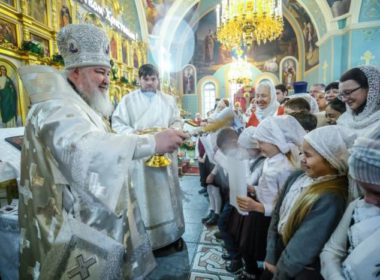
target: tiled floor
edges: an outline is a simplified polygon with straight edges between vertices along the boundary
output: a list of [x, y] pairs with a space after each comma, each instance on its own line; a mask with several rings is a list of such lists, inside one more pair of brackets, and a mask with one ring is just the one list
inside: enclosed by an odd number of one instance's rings
[[194, 280], [230, 280], [234, 279], [233, 275], [227, 272], [224, 268], [226, 263], [221, 257], [223, 251], [220, 242], [216, 240], [213, 234], [217, 229], [216, 227], [208, 228], [202, 225], [201, 220], [207, 213], [208, 209], [208, 201], [203, 195], [197, 194], [200, 189], [199, 176], [186, 176], [181, 179], [181, 187], [184, 195], [183, 202], [186, 230], [183, 236], [185, 243], [185, 248], [180, 252], [176, 252], [173, 248], [160, 252], [156, 256], [157, 268], [146, 278], [150, 280], [162, 279], [167, 280], [185, 280], [189, 279]]

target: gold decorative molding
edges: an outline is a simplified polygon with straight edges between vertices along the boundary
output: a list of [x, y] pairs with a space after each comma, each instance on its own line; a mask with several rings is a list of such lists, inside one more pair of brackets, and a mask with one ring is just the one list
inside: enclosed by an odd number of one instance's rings
[[[73, 24], [82, 22], [78, 12], [85, 10], [79, 2], [74, 0], [46, 0], [46, 21], [43, 23], [36, 20], [30, 15], [28, 6], [29, 0], [14, 0], [14, 5], [8, 5], [4, 3], [0, 3], [0, 23], [7, 24], [9, 23], [12, 27], [14, 40], [2, 39], [0, 33], [0, 50], [1, 60], [13, 65], [17, 68], [23, 65], [38, 64], [50, 65], [56, 68], [64, 68], [55, 60], [53, 60], [53, 56], [58, 53], [58, 49], [56, 41], [56, 36], [61, 27], [61, 19], [60, 14], [63, 3], [68, 7]], [[118, 77], [116, 80], [111, 81], [110, 90], [117, 93], [120, 98], [135, 88], [132, 84], [133, 79], [137, 76], [138, 67], [133, 67], [133, 51], [137, 51], [139, 66], [147, 61], [147, 46], [143, 42], [133, 40], [121, 34], [112, 27], [104, 20], [100, 20], [103, 29], [105, 29], [110, 40], [114, 34], [117, 51], [117, 59], [114, 58]], [[41, 56], [34, 54], [29, 50], [22, 50], [23, 42], [30, 41], [37, 36], [46, 44], [49, 49], [49, 55]], [[118, 1], [114, 0], [102, 0], [102, 5], [113, 10], [113, 14], [119, 14], [122, 10]], [[27, 105], [21, 105], [23, 121], [27, 113]], [[123, 47], [126, 51], [127, 59], [123, 61]], [[128, 82], [121, 80], [122, 75], [127, 78]]]

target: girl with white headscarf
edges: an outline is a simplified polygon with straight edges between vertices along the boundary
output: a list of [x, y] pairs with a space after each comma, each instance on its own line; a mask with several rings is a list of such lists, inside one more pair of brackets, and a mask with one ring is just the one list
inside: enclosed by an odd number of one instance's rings
[[250, 117], [246, 126], [253, 126], [257, 127], [259, 123], [267, 117], [271, 116], [280, 115], [284, 115], [284, 109], [280, 105], [277, 100], [276, 91], [274, 84], [268, 80], [260, 82], [256, 89], [255, 95], [256, 105], [256, 109], [252, 113]]
[[238, 205], [241, 210], [250, 212], [250, 220], [253, 230], [250, 236], [250, 250], [243, 251], [242, 254], [245, 264], [245, 269], [244, 274], [247, 279], [258, 278], [260, 273], [257, 267], [257, 261], [263, 261], [265, 256], [265, 250], [267, 233], [275, 201], [278, 195], [289, 175], [296, 170], [296, 166], [294, 160], [299, 154], [302, 143], [303, 137], [306, 133], [297, 120], [293, 116], [282, 116], [268, 117], [261, 122], [254, 133], [253, 138], [258, 142], [258, 146], [262, 154], [267, 157], [264, 161], [262, 173], [257, 186], [254, 187], [256, 196], [255, 199], [248, 197], [238, 197], [237, 200]]
[[354, 142], [356, 135], [351, 130], [337, 126], [316, 128], [304, 137], [303, 152], [301, 163], [304, 172], [298, 171], [291, 175], [277, 201], [268, 233], [268, 237], [265, 264], [268, 274], [274, 274], [274, 279], [303, 279], [308, 280], [321, 279], [318, 262], [318, 257], [323, 247], [338, 223], [345, 209], [348, 191], [347, 169], [348, 149]]
[[339, 88], [340, 93], [337, 97], [346, 103], [347, 111], [339, 117], [336, 124], [354, 129], [360, 134], [365, 133], [363, 134], [371, 133], [380, 120], [380, 70], [374, 66], [367, 65], [351, 69], [342, 75], [340, 79]]
[[342, 219], [328, 242], [325, 246], [321, 254], [321, 271], [323, 276], [327, 279], [341, 280], [346, 279], [369, 280], [379, 279], [380, 273], [380, 193], [380, 127], [378, 124], [376, 135], [370, 135], [369, 138], [363, 137], [358, 138], [350, 151], [351, 153], [349, 160], [349, 174], [354, 178], [364, 191], [364, 197], [359, 198], [350, 203]]

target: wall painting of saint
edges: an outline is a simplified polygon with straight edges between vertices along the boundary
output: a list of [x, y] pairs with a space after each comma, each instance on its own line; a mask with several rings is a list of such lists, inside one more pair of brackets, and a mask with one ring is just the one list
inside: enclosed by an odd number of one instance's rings
[[187, 65], [183, 70], [182, 78], [183, 84], [183, 94], [195, 94], [195, 90], [196, 88], [195, 84], [196, 80], [196, 70], [194, 66], [192, 65]]
[[21, 120], [20, 115], [21, 107], [19, 103], [17, 76], [15, 68], [5, 61], [1, 60], [0, 63], [0, 128], [7, 128], [16, 127], [21, 125]]
[[9, 44], [12, 46], [17, 47], [17, 40], [16, 25], [12, 23], [0, 19], [0, 44]]

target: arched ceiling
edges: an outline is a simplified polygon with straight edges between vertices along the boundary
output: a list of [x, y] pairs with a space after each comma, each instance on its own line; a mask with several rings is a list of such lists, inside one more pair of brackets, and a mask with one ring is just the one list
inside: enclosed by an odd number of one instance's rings
[[[173, 21], [169, 19], [175, 17], [183, 20], [186, 16], [189, 20], [190, 25], [194, 25], [204, 16], [217, 5], [221, 1], [215, 0], [136, 0], [136, 6], [138, 7], [139, 13], [140, 23], [143, 39], [147, 40], [147, 35], [156, 36], [152, 33], [155, 22], [161, 21], [161, 27], [158, 36], [168, 36], [168, 33], [174, 33], [173, 30], [177, 27], [173, 26]], [[327, 0], [316, 1], [314, 0], [283, 0], [284, 8], [288, 8], [290, 11], [295, 10], [296, 12], [300, 11], [309, 15], [320, 40], [327, 32], [333, 29], [337, 29], [337, 23], [333, 19], [332, 13]], [[190, 10], [194, 15], [189, 15]], [[302, 31], [302, 25], [298, 28]]]

